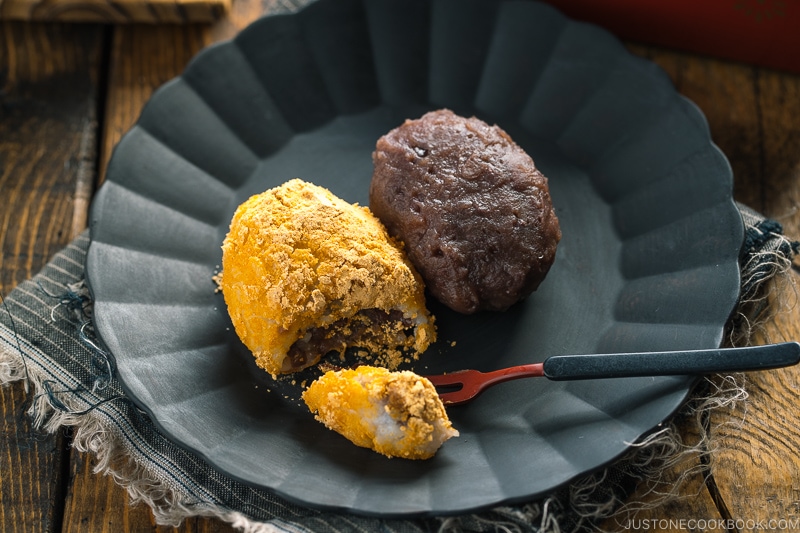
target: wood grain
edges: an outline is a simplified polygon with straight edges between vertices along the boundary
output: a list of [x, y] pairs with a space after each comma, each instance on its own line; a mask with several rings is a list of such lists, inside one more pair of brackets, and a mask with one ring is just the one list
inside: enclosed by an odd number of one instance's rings
[[131, 504], [128, 493], [117, 484], [112, 477], [94, 473], [95, 462], [89, 454], [73, 452], [70, 467], [71, 486], [67, 495], [62, 532], [91, 533], [145, 532], [157, 533], [232, 533], [236, 530], [226, 523], [212, 518], [195, 517], [185, 520], [177, 527], [157, 525], [149, 507], [144, 504]]
[[81, 22], [108, 23], [120, 24], [127, 23], [171, 24], [200, 23], [214, 22], [224, 16], [230, 8], [231, 0], [4, 0], [0, 5], [0, 19], [11, 20]]
[[[81, 157], [87, 147], [96, 144], [96, 125], [97, 81], [103, 30], [98, 27], [77, 28], [57, 24], [39, 25], [0, 23], [0, 146], [0, 192], [3, 204], [0, 210], [0, 293], [5, 294], [20, 282], [36, 273], [52, 255], [70, 241], [78, 228], [86, 207], [76, 200], [78, 176], [95, 162]], [[8, 532], [51, 532], [60, 530], [65, 484], [64, 467], [69, 459], [64, 434], [45, 435], [33, 429], [25, 412], [30, 404], [22, 383], [0, 389], [0, 493], [3, 505], [0, 509], [0, 530]]]
[[63, 467], [67, 460], [65, 440], [61, 435], [43, 435], [31, 427], [29, 418], [23, 415], [29, 404], [21, 383], [0, 389], [0, 474], [0, 492], [3, 504], [0, 508], [0, 530], [7, 532], [52, 532], [58, 530], [60, 519], [65, 479], [62, 474]]
[[2, 248], [0, 290], [5, 293], [18, 283], [36, 273], [55, 251], [68, 242], [79, 229], [74, 227], [76, 214], [75, 195], [78, 175], [86, 172], [86, 165], [94, 166], [94, 161], [80, 157], [96, 140], [97, 73], [100, 56], [101, 28], [92, 27], [79, 30], [63, 25], [28, 25], [3, 22], [0, 31], [3, 40], [0, 61], [8, 68], [2, 72], [2, 104], [0, 111], [0, 187], [7, 207], [0, 211], [0, 244]]
[[[743, 521], [742, 531], [764, 530], [764, 526], [791, 531], [800, 530], [800, 463], [797, 452], [800, 447], [800, 428], [797, 421], [797, 407], [800, 396], [800, 367], [749, 374], [747, 384], [748, 400], [727, 412], [718, 412], [714, 418], [716, 452], [713, 470], [721, 491], [731, 510], [733, 516]], [[786, 235], [793, 240], [800, 240], [800, 140], [800, 76], [789, 76], [769, 71], [760, 71], [754, 80], [755, 91], [758, 95], [758, 128], [762, 133], [760, 164], [762, 179], [758, 181], [762, 211], [782, 223]], [[800, 309], [797, 292], [800, 279], [797, 270], [793, 270], [773, 285], [772, 307], [776, 314], [756, 336], [755, 342], [761, 343], [800, 339]]]

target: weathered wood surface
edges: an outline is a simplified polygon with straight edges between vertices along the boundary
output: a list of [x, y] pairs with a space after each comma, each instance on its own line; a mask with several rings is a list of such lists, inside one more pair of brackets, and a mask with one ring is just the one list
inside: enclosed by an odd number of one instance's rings
[[[180, 73], [194, 54], [209, 43], [228, 38], [271, 7], [273, 3], [244, 0], [234, 2], [227, 16], [212, 25], [127, 25], [108, 28], [97, 25], [5, 23], [0, 26], [0, 232], [0, 292], [5, 293], [38, 270], [48, 258], [85, 225], [89, 197], [102, 176], [113, 147], [134, 122], [154, 89]], [[800, 461], [795, 453], [799, 440], [795, 412], [800, 374], [797, 368], [748, 375], [748, 402], [715, 411], [710, 419], [712, 456], [706, 468], [695, 455], [666, 472], [658, 490], [672, 489], [687, 468], [694, 472], [676, 490], [685, 497], [634, 515], [634, 520], [659, 520], [659, 531], [687, 531], [677, 520], [739, 519], [744, 526], [800, 516]], [[697, 103], [707, 117], [713, 138], [730, 160], [735, 176], [735, 197], [783, 223], [787, 234], [800, 239], [800, 76], [642, 46], [631, 46], [631, 51], [660, 63], [681, 92]], [[0, 435], [0, 527], [4, 531], [90, 532], [133, 531], [232, 532], [230, 525], [208, 517], [189, 520], [176, 529], [156, 525], [148, 507], [129, 505], [127, 493], [110, 478], [92, 474], [93, 456], [68, 450], [68, 436], [39, 436], [20, 415], [25, 399], [21, 386], [0, 389], [3, 426]], [[800, 315], [794, 299], [789, 298], [754, 342], [800, 339]], [[698, 435], [690, 417], [681, 423], [687, 443]], [[648, 485], [643, 484], [631, 500], [656, 500], [655, 495], [643, 496]], [[623, 531], [633, 523], [606, 524], [609, 529]]]
[[231, 0], [3, 0], [0, 4], [0, 19], [7, 20], [80, 22], [123, 24], [128, 23], [171, 24], [200, 23], [214, 22], [224, 16], [230, 8]]
[[[0, 294], [5, 294], [17, 284], [35, 274], [55, 252], [68, 243], [85, 222], [86, 201], [90, 194], [86, 178], [93, 179], [95, 162], [92, 155], [97, 139], [96, 109], [98, 94], [97, 82], [102, 43], [101, 28], [78, 28], [56, 25], [42, 26], [14, 23], [0, 23], [0, 213]], [[60, 528], [66, 484], [67, 440], [63, 434], [46, 435], [32, 429], [24, 412], [31, 403], [21, 384], [0, 389], [0, 494], [3, 504], [0, 508], [0, 530], [8, 532], [25, 531], [54, 531]]]

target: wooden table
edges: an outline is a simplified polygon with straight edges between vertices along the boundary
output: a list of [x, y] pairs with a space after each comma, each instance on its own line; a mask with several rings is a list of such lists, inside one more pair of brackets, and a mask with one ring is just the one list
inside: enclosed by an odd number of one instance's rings
[[[273, 6], [272, 1], [236, 0], [228, 17], [209, 25], [119, 25], [18, 22], [0, 22], [0, 291], [5, 294], [34, 273], [85, 227], [89, 202], [101, 180], [113, 147], [134, 122], [153, 90], [180, 73], [192, 56], [208, 44], [229, 37]], [[677, 490], [688, 497], [636, 516], [657, 531], [685, 531], [690, 524], [677, 519], [712, 520], [735, 518], [743, 530], [758, 529], [767, 520], [800, 519], [800, 436], [796, 416], [800, 376], [800, 369], [794, 368], [748, 375], [748, 401], [715, 411], [711, 418], [713, 452], [709, 466], [690, 476]], [[782, 222], [788, 235], [800, 238], [800, 76], [630, 43], [630, 50], [663, 66], [681, 92], [698, 104], [708, 118], [713, 138], [729, 158], [735, 174], [735, 198]], [[176, 529], [156, 526], [148, 507], [129, 505], [127, 493], [110, 478], [93, 474], [93, 456], [70, 449], [70, 432], [47, 435], [35, 430], [21, 413], [26, 400], [21, 383], [0, 390], [0, 499], [0, 529], [7, 532], [234, 531], [229, 525], [213, 519], [191, 519]], [[800, 339], [800, 311], [790, 290], [754, 343]], [[662, 488], [671, 486], [684, 470], [700, 461], [695, 455], [666, 471]], [[688, 442], [695, 433], [688, 422], [684, 431]], [[623, 531], [632, 524], [607, 525]]]

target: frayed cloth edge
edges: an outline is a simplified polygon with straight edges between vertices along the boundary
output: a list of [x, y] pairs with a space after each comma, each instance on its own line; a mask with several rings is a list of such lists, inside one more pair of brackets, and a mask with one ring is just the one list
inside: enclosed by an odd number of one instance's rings
[[[46, 377], [34, 367], [26, 365], [18, 350], [0, 345], [0, 387], [23, 381], [26, 387], [32, 386], [32, 398], [27, 413], [32, 419], [32, 427], [52, 434], [64, 427], [74, 428], [72, 446], [78, 451], [91, 453], [95, 458], [94, 474], [109, 475], [119, 485], [127, 491], [132, 504], [145, 504], [151, 509], [158, 525], [178, 527], [186, 518], [201, 516], [215, 517], [246, 533], [298, 533], [297, 529], [285, 529], [274, 524], [254, 521], [239, 512], [227, 510], [212, 504], [186, 504], [175, 489], [168, 486], [151, 474], [142, 461], [137, 461], [127, 448], [121, 444], [123, 440], [98, 414], [91, 412], [77, 415], [55, 409], [48, 399], [47, 391], [42, 385]], [[81, 408], [66, 398], [63, 402], [77, 411]]]

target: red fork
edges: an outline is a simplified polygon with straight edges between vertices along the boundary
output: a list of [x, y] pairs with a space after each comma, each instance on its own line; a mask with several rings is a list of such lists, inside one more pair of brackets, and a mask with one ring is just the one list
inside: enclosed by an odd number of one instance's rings
[[794, 365], [800, 362], [800, 344], [794, 341], [770, 345], [696, 350], [551, 356], [543, 362], [510, 367], [489, 372], [463, 370], [441, 375], [426, 377], [436, 388], [443, 403], [451, 405], [467, 402], [492, 385], [516, 379], [543, 376], [551, 380], [566, 380], [650, 376], [683, 375], [698, 375], [718, 372], [764, 370]]
[[445, 374], [425, 377], [437, 388], [442, 402], [446, 405], [454, 405], [464, 403], [470, 400], [492, 385], [512, 380], [531, 377], [539, 377], [544, 376], [543, 363], [534, 363], [505, 368], [489, 372], [482, 372], [475, 370], [463, 370]]

